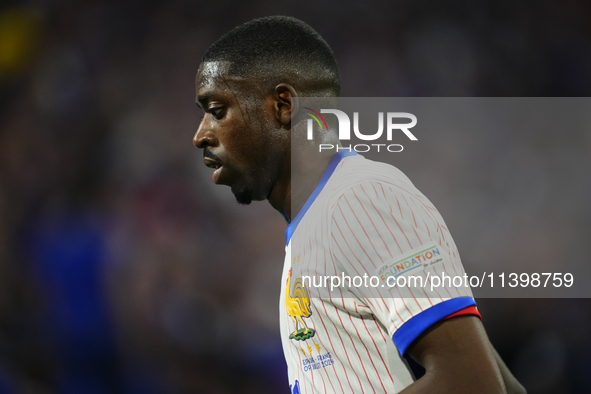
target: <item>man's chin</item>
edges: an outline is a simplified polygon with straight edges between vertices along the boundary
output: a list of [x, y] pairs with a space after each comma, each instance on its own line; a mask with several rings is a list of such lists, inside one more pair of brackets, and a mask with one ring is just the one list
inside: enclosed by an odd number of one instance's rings
[[234, 193], [234, 194], [238, 203], [242, 205], [249, 205], [253, 200], [252, 192], [248, 190], [240, 190], [235, 192]]

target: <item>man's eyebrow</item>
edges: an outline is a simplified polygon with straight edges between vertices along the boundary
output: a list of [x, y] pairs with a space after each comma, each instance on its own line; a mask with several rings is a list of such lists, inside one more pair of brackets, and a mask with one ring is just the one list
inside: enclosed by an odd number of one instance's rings
[[201, 107], [203, 103], [204, 105], [213, 95], [214, 97], [214, 92], [210, 91], [203, 93], [198, 95], [197, 97], [196, 104]]

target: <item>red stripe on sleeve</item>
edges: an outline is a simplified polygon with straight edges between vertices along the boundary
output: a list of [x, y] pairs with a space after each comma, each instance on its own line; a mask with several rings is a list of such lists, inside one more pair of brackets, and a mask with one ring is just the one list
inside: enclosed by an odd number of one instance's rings
[[482, 316], [481, 315], [477, 309], [476, 306], [469, 306], [454, 313], [440, 320], [443, 321], [457, 316], [468, 315], [474, 315], [478, 317], [482, 320]]

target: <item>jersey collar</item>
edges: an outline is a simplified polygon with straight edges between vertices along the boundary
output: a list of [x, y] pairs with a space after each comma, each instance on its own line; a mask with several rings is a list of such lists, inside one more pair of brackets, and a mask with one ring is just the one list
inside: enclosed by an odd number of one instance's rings
[[358, 155], [354, 150], [345, 149], [337, 153], [332, 159], [319, 183], [311, 194], [302, 208], [288, 226], [286, 233], [286, 245], [289, 245], [292, 235], [295, 231], [299, 223], [322, 190], [327, 182], [342, 159], [349, 156]]

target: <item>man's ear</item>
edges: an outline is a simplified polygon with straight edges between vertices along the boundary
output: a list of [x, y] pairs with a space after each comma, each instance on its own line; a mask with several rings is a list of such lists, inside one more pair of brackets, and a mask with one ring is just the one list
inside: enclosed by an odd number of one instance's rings
[[277, 119], [283, 126], [291, 126], [291, 119], [296, 116], [296, 115], [299, 110], [299, 102], [297, 94], [294, 88], [290, 85], [286, 83], [281, 83], [275, 87], [273, 96], [274, 100], [274, 108]]

